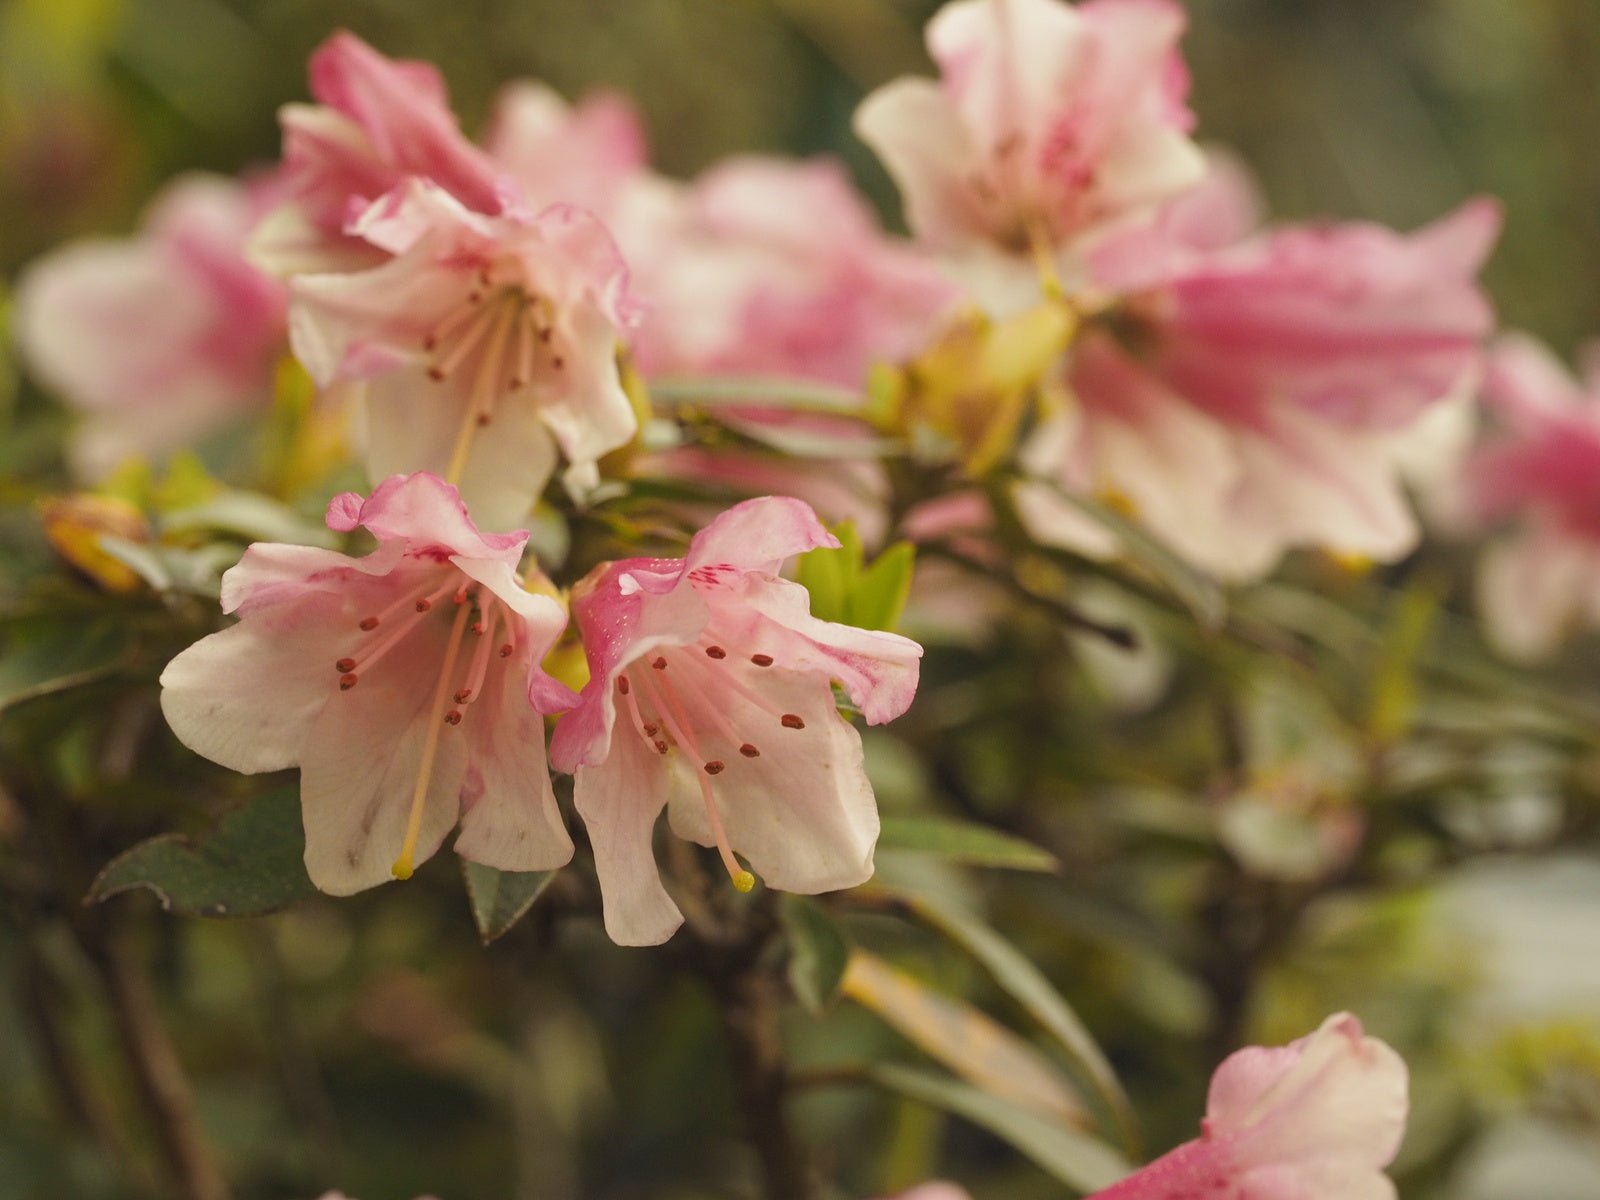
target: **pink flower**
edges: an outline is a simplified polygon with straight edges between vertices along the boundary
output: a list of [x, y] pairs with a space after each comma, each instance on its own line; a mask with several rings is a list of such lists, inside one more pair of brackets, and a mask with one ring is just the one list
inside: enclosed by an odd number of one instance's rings
[[484, 149], [518, 186], [524, 203], [533, 211], [555, 204], [577, 204], [609, 220], [621, 201], [621, 194], [647, 172], [648, 149], [641, 121], [628, 99], [612, 92], [595, 92], [570, 106], [547, 85], [525, 79], [503, 86], [497, 96]]
[[1256, 207], [1233, 174], [1221, 171], [1147, 227], [1109, 237], [1089, 258], [1103, 288], [1127, 296], [1112, 323], [1082, 339], [1067, 378], [1080, 409], [1055, 461], [1065, 487], [1118, 495], [1159, 536], [1197, 564], [1227, 578], [1263, 575], [1292, 546], [1317, 546], [1389, 561], [1410, 551], [1419, 533], [1405, 494], [1400, 464], [1424, 415], [1470, 387], [1480, 368], [1480, 343], [1492, 328], [1494, 314], [1474, 278], [1499, 232], [1499, 207], [1481, 200], [1409, 237], [1367, 224], [1291, 228], [1245, 238], [1241, 224]]
[[1179, 1147], [1088, 1200], [1391, 1200], [1397, 1193], [1383, 1171], [1398, 1150], [1407, 1116], [1407, 1071], [1401, 1058], [1383, 1042], [1364, 1036], [1360, 1022], [1348, 1013], [1329, 1017], [1317, 1031], [1283, 1048], [1249, 1047], [1228, 1057], [1213, 1075], [1201, 1137]]
[[808, 894], [853, 886], [870, 877], [879, 822], [858, 734], [836, 711], [831, 681], [838, 681], [871, 725], [889, 720], [908, 708], [916, 688], [921, 647], [905, 638], [820, 621], [810, 615], [808, 593], [775, 573], [788, 556], [837, 543], [800, 500], [766, 497], [732, 507], [694, 537], [684, 559], [630, 559], [599, 567], [574, 592], [574, 608], [592, 673], [577, 706], [556, 726], [551, 762], [575, 776], [575, 804], [589, 828], [609, 935], [620, 944], [655, 944], [667, 939], [683, 919], [659, 879], [652, 853], [652, 830], [664, 806], [676, 834], [717, 849], [736, 886], [746, 891], [755, 881], [733, 856], [738, 849], [771, 887]]
[[1479, 573], [1479, 603], [1491, 641], [1507, 656], [1529, 661], [1548, 655], [1575, 626], [1600, 626], [1600, 363], [1592, 355], [1584, 382], [1575, 382], [1550, 351], [1529, 337], [1513, 334], [1494, 349], [1485, 387], [1486, 411], [1497, 419], [1497, 431], [1474, 448], [1459, 473], [1457, 502], [1466, 524], [1479, 529], [1502, 521], [1513, 525], [1512, 531], [1484, 554]]
[[969, 1193], [957, 1184], [946, 1181], [929, 1181], [882, 1200], [971, 1200]]
[[959, 0], [944, 7], [927, 27], [928, 48], [941, 70], [940, 83], [911, 78], [894, 81], [869, 96], [856, 115], [856, 131], [883, 159], [902, 190], [912, 231], [932, 243], [954, 249], [985, 243], [1009, 252], [1061, 250], [1095, 230], [1170, 199], [1200, 179], [1202, 158], [1186, 135], [1193, 122], [1185, 103], [1189, 78], [1175, 47], [1186, 23], [1181, 8], [1167, 0], [1093, 0], [1075, 7], [1057, 0]]
[[152, 204], [140, 233], [131, 238], [82, 240], [36, 261], [20, 283], [15, 318], [18, 341], [34, 372], [87, 417], [71, 447], [75, 463], [86, 476], [105, 476], [125, 457], [164, 453], [188, 444], [259, 408], [269, 398], [274, 367], [284, 343], [285, 296], [281, 285], [255, 270], [243, 257], [244, 239], [261, 210], [262, 190], [216, 176], [193, 174], [171, 183]]
[[481, 525], [500, 528], [520, 524], [550, 476], [558, 446], [573, 465], [577, 484], [593, 482], [597, 457], [629, 440], [637, 424], [614, 361], [619, 329], [632, 318], [626, 297], [627, 271], [603, 225], [585, 210], [557, 205], [532, 218], [476, 215], [432, 183], [414, 180], [376, 204], [352, 228], [374, 244], [401, 253], [370, 271], [299, 276], [292, 283], [291, 337], [297, 356], [320, 385], [339, 379], [366, 379], [369, 428], [368, 469], [375, 479], [400, 471], [431, 470], [461, 483], [463, 494]]
[[340, 31], [328, 38], [312, 56], [309, 69], [311, 91], [319, 105], [288, 104], [279, 111], [284, 140], [281, 180], [286, 202], [269, 217], [253, 241], [252, 252], [265, 268], [286, 276], [304, 270], [327, 270], [373, 260], [371, 248], [350, 237], [348, 227], [375, 201], [412, 176], [428, 179], [475, 213], [500, 213], [515, 190], [491, 158], [464, 138], [450, 109], [444, 81], [430, 63], [386, 58], [350, 32]]
[[[751, 157], [721, 163], [688, 187], [658, 183], [655, 200], [644, 204], [636, 194], [617, 227], [647, 311], [633, 344], [637, 361], [646, 375], [713, 373], [816, 379], [860, 387], [872, 362], [899, 360], [919, 350], [956, 301], [956, 292], [929, 257], [885, 235], [837, 162], [821, 159], [801, 162]], [[642, 208], [650, 214], [647, 222], [634, 219]]]
[[458, 855], [514, 872], [551, 869], [569, 860], [573, 846], [560, 821], [546, 767], [542, 714], [565, 708], [576, 698], [537, 666], [566, 623], [555, 600], [526, 591], [515, 574], [528, 534], [480, 534], [453, 488], [430, 474], [385, 479], [367, 500], [348, 492], [331, 501], [326, 522], [338, 532], [364, 527], [379, 545], [363, 559], [296, 545], [254, 544], [223, 578], [222, 608], [241, 619], [178, 655], [162, 673], [162, 709], [181, 741], [207, 758], [245, 773], [300, 767], [307, 870], [318, 888], [340, 896], [411, 874], [414, 863], [428, 859], [459, 821]]

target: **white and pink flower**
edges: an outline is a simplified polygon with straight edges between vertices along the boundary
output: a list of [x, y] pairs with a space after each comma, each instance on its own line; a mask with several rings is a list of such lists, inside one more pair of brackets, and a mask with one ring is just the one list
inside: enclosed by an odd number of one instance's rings
[[351, 229], [397, 256], [370, 270], [298, 276], [293, 282], [290, 331], [297, 356], [320, 385], [343, 379], [367, 380], [368, 470], [374, 479], [405, 471], [430, 470], [458, 483], [478, 522], [487, 528], [521, 524], [551, 474], [559, 448], [573, 468], [568, 477], [577, 487], [593, 483], [597, 458], [631, 439], [637, 424], [615, 363], [620, 330], [632, 320], [625, 266], [603, 224], [583, 209], [557, 204], [533, 218], [475, 214], [434, 184], [415, 179], [377, 203]]
[[573, 606], [592, 674], [578, 705], [557, 724], [551, 749], [554, 766], [575, 775], [575, 803], [589, 830], [610, 936], [621, 944], [656, 944], [669, 938], [683, 918], [662, 884], [652, 853], [653, 829], [664, 806], [676, 834], [717, 849], [732, 880], [744, 891], [755, 881], [734, 856], [737, 850], [770, 887], [810, 894], [853, 886], [870, 878], [879, 822], [858, 733], [837, 711], [832, 684], [837, 681], [871, 725], [895, 718], [909, 706], [917, 685], [921, 646], [900, 636], [828, 623], [810, 616], [806, 590], [776, 575], [785, 559], [813, 548], [838, 545], [802, 501], [768, 497], [734, 506], [696, 535], [683, 559], [630, 559], [601, 566], [575, 589]]
[[242, 773], [300, 768], [307, 871], [320, 890], [343, 896], [412, 873], [459, 823], [458, 855], [511, 872], [554, 869], [574, 851], [556, 807], [545, 759], [544, 715], [568, 707], [576, 697], [538, 667], [566, 623], [556, 600], [526, 591], [516, 572], [528, 535], [479, 533], [454, 489], [430, 474], [385, 479], [366, 500], [349, 492], [332, 500], [326, 521], [338, 532], [365, 528], [379, 545], [363, 559], [301, 545], [255, 544], [223, 578], [222, 607], [240, 620], [176, 656], [161, 676], [163, 712], [180, 739], [195, 752]]
[[89, 239], [70, 244], [33, 263], [19, 285], [14, 318], [18, 342], [31, 369], [85, 418], [72, 441], [73, 464], [87, 478], [102, 478], [127, 457], [163, 454], [195, 441], [261, 408], [270, 398], [274, 367], [284, 348], [286, 297], [283, 286], [246, 262], [243, 245], [271, 189], [210, 175], [190, 174], [173, 181], [154, 201], [137, 236], [123, 239]]
[[929, 51], [942, 72], [939, 82], [905, 77], [870, 94], [856, 115], [856, 132], [878, 152], [901, 189], [911, 229], [922, 239], [947, 250], [1061, 257], [1088, 236], [1174, 197], [1200, 180], [1204, 160], [1187, 135], [1194, 121], [1186, 105], [1188, 74], [1176, 46], [1186, 23], [1182, 8], [1168, 0], [1091, 0], [1075, 7], [1059, 0], [959, 0], [942, 8], [926, 29]]
[[1312, 1034], [1284, 1047], [1249, 1047], [1230, 1056], [1213, 1075], [1201, 1137], [1177, 1148], [1087, 1200], [1393, 1200], [1397, 1192], [1383, 1170], [1395, 1156], [1403, 1136], [1408, 1107], [1406, 1066], [1385, 1043], [1364, 1035], [1360, 1021], [1348, 1014], [1335, 1014]]
[[1531, 662], [1549, 654], [1576, 628], [1600, 626], [1600, 361], [1591, 353], [1583, 382], [1576, 381], [1549, 350], [1524, 334], [1503, 338], [1492, 354], [1484, 391], [1485, 411], [1495, 426], [1466, 458], [1453, 487], [1457, 521], [1469, 528], [1484, 529], [1504, 523], [1512, 528], [1486, 551], [1479, 569], [1479, 606], [1491, 640], [1506, 656]]
[[279, 183], [284, 201], [265, 219], [252, 241], [252, 254], [263, 267], [285, 277], [307, 270], [332, 270], [374, 262], [373, 248], [352, 235], [349, 227], [377, 200], [411, 177], [429, 180], [471, 211], [494, 215], [515, 204], [515, 186], [488, 154], [464, 137], [451, 110], [444, 81], [432, 63], [388, 58], [351, 33], [342, 30], [326, 40], [310, 58], [310, 89], [318, 105], [288, 104], [279, 111], [284, 137]]
[[[1498, 205], [1481, 199], [1409, 237], [1369, 224], [1288, 228], [1251, 235], [1243, 225], [1257, 208], [1239, 176], [1224, 167], [1147, 228], [1125, 230], [1104, 241], [1089, 258], [1099, 288], [1122, 302], [1109, 322], [1081, 338], [1067, 375], [1075, 406], [1050, 434], [1053, 449], [1029, 455], [1033, 462], [1053, 461], [1060, 484], [1070, 491], [1124, 498], [1148, 528], [1198, 565], [1231, 580], [1262, 576], [1290, 548], [1307, 545], [1389, 562], [1410, 551], [1420, 533], [1406, 495], [1401, 464], [1424, 417], [1474, 385], [1494, 314], [1475, 278], [1501, 227]], [[1053, 526], [1070, 540], [1079, 537], [1077, 519], [1036, 489], [1027, 500], [1036, 534], [1051, 541]]]

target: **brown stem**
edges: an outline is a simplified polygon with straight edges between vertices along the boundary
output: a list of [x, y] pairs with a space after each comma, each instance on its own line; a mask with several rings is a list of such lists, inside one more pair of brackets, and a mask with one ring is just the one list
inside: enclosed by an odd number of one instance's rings
[[161, 1016], [154, 992], [142, 965], [112, 931], [104, 931], [94, 941], [95, 958], [105, 984], [117, 1034], [141, 1098], [153, 1122], [168, 1168], [183, 1200], [229, 1200], [229, 1188], [218, 1167], [198, 1120], [193, 1094]]

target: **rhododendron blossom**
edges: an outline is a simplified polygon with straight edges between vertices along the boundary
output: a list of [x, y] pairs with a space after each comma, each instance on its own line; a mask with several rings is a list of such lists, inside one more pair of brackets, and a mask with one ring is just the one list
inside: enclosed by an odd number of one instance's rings
[[1348, 1014], [1335, 1014], [1315, 1032], [1285, 1047], [1248, 1047], [1225, 1059], [1212, 1078], [1201, 1138], [1182, 1145], [1109, 1188], [1095, 1193], [1091, 1200], [1390, 1200], [1397, 1194], [1383, 1170], [1392, 1161], [1402, 1139], [1408, 1107], [1406, 1066], [1385, 1043], [1364, 1035], [1360, 1021]]
[[552, 597], [528, 593], [515, 575], [528, 535], [478, 533], [454, 488], [428, 473], [387, 479], [365, 501], [350, 492], [334, 498], [327, 512], [328, 527], [342, 532], [364, 527], [379, 546], [363, 559], [305, 546], [255, 544], [223, 578], [222, 606], [240, 621], [180, 653], [162, 673], [162, 707], [177, 736], [196, 752], [243, 773], [300, 767], [307, 870], [319, 889], [346, 895], [410, 873], [460, 823], [456, 852], [473, 861], [515, 872], [549, 869], [568, 861], [573, 848], [557, 811], [545, 762], [543, 714], [565, 708], [575, 697], [537, 666], [565, 625], [565, 615]]
[[[1251, 236], [1235, 225], [1255, 209], [1235, 175], [1221, 170], [1149, 228], [1120, 232], [1090, 256], [1100, 287], [1124, 298], [1106, 327], [1082, 338], [1066, 376], [1075, 409], [1052, 435], [1056, 450], [1030, 458], [1053, 461], [1067, 490], [1122, 497], [1151, 529], [1194, 562], [1226, 578], [1251, 578], [1266, 572], [1291, 546], [1318, 546], [1386, 561], [1410, 551], [1418, 535], [1398, 464], [1422, 416], [1471, 387], [1481, 367], [1481, 341], [1493, 327], [1493, 310], [1474, 280], [1498, 233], [1501, 218], [1495, 204], [1481, 200], [1408, 237], [1367, 223], [1286, 229]], [[1053, 533], [1056, 509], [1034, 491], [1028, 502], [1035, 533], [1048, 539], [1067, 533], [1066, 516]]]
[[1495, 347], [1485, 385], [1485, 407], [1497, 425], [1461, 465], [1451, 506], [1466, 527], [1481, 529], [1506, 521], [1515, 527], [1486, 551], [1479, 569], [1479, 599], [1488, 633], [1498, 649], [1512, 657], [1531, 661], [1551, 652], [1574, 627], [1600, 625], [1600, 361], [1591, 356], [1582, 383], [1574, 380], [1550, 351], [1529, 337], [1513, 334]]
[[545, 84], [527, 79], [507, 84], [497, 95], [484, 149], [516, 185], [522, 204], [535, 211], [556, 203], [581, 205], [610, 222], [632, 186], [648, 176], [648, 146], [639, 116], [624, 95], [608, 92], [594, 92], [571, 106]]
[[193, 173], [170, 184], [153, 203], [138, 236], [77, 242], [36, 262], [20, 284], [14, 319], [18, 340], [32, 368], [86, 418], [72, 446], [75, 465], [88, 477], [104, 476], [126, 457], [164, 453], [195, 441], [262, 406], [269, 397], [274, 367], [284, 347], [286, 297], [282, 285], [257, 271], [244, 257], [244, 242], [270, 192], [270, 187]]
[[856, 115], [856, 130], [880, 155], [900, 186], [912, 230], [933, 244], [956, 250], [982, 247], [1054, 257], [1089, 234], [1171, 198], [1200, 179], [1204, 160], [1187, 135], [1194, 121], [1186, 106], [1188, 75], [1175, 47], [1186, 22], [1181, 8], [1167, 0], [1094, 0], [1075, 7], [1058, 0], [960, 0], [941, 9], [926, 29], [929, 51], [941, 69], [941, 80], [898, 79], [869, 96]]
[[487, 154], [463, 136], [451, 111], [443, 79], [431, 63], [387, 58], [355, 36], [342, 31], [328, 38], [310, 59], [310, 88], [319, 105], [289, 104], [279, 110], [284, 139], [280, 183], [285, 199], [264, 221], [252, 240], [252, 254], [263, 267], [285, 277], [302, 271], [339, 269], [375, 262], [374, 248], [351, 235], [350, 225], [376, 200], [412, 177], [427, 179], [474, 212], [497, 214], [514, 201], [516, 187]]
[[653, 944], [667, 939], [683, 919], [653, 865], [652, 831], [664, 806], [676, 834], [717, 849], [735, 886], [747, 891], [755, 881], [733, 855], [738, 850], [771, 888], [812, 893], [851, 887], [870, 877], [879, 821], [857, 731], [838, 714], [831, 684], [837, 680], [871, 725], [889, 720], [906, 710], [916, 690], [921, 647], [904, 637], [825, 622], [811, 616], [805, 589], [776, 575], [789, 556], [838, 543], [799, 500], [767, 497], [737, 504], [696, 535], [683, 559], [629, 559], [600, 566], [575, 589], [573, 606], [592, 674], [577, 706], [556, 725], [551, 762], [575, 776], [575, 803], [588, 828], [603, 894], [606, 929], [619, 944]]
[[353, 228], [374, 243], [403, 253], [370, 271], [298, 276], [292, 286], [291, 335], [295, 351], [315, 379], [325, 385], [341, 378], [365, 379], [369, 428], [368, 467], [374, 479], [402, 471], [432, 470], [457, 483], [480, 525], [502, 529], [520, 523], [542, 490], [555, 463], [557, 445], [572, 464], [575, 484], [593, 482], [596, 458], [630, 439], [637, 423], [615, 361], [619, 329], [631, 319], [624, 265], [604, 226], [585, 210], [559, 204], [532, 218], [476, 215], [433, 184], [414, 181], [373, 206]]

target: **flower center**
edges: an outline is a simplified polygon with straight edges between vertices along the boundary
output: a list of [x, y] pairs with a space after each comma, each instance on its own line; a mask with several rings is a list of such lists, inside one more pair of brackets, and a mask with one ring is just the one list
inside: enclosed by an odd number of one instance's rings
[[423, 348], [431, 360], [426, 374], [436, 382], [453, 384], [469, 371], [463, 415], [445, 478], [452, 483], [459, 483], [476, 431], [490, 423], [496, 403], [503, 396], [530, 386], [542, 374], [562, 372], [567, 365], [556, 335], [553, 304], [545, 297], [514, 281], [497, 278], [495, 265], [482, 269], [464, 302], [442, 320], [423, 338]]
[[[466, 709], [482, 694], [493, 658], [510, 658], [516, 651], [517, 631], [504, 606], [491, 591], [476, 584], [454, 567], [438, 572], [427, 572], [427, 577], [386, 607], [359, 620], [358, 629], [367, 635], [351, 654], [335, 661], [340, 692], [348, 692], [358, 686], [361, 678], [403, 641], [447, 601], [453, 618], [430, 707], [422, 755], [401, 851], [391, 869], [396, 879], [410, 878], [423, 810], [442, 734], [462, 723]], [[458, 679], [455, 670], [470, 632], [473, 643], [465, 670]]]
[[[731, 769], [736, 780], [741, 762], [762, 757], [757, 743], [733, 725], [714, 698], [735, 693], [774, 719], [774, 729], [805, 730], [803, 717], [775, 706], [745, 679], [775, 666], [775, 659], [770, 654], [742, 652], [725, 641], [704, 636], [695, 644], [660, 649], [628, 666], [617, 678], [615, 687], [633, 731], [656, 753], [665, 757], [677, 747], [696, 766], [695, 773], [718, 854], [736, 890], [749, 892], [756, 878], [736, 860], [724, 826], [711, 779]], [[684, 701], [687, 695], [701, 702], [690, 705]]]

